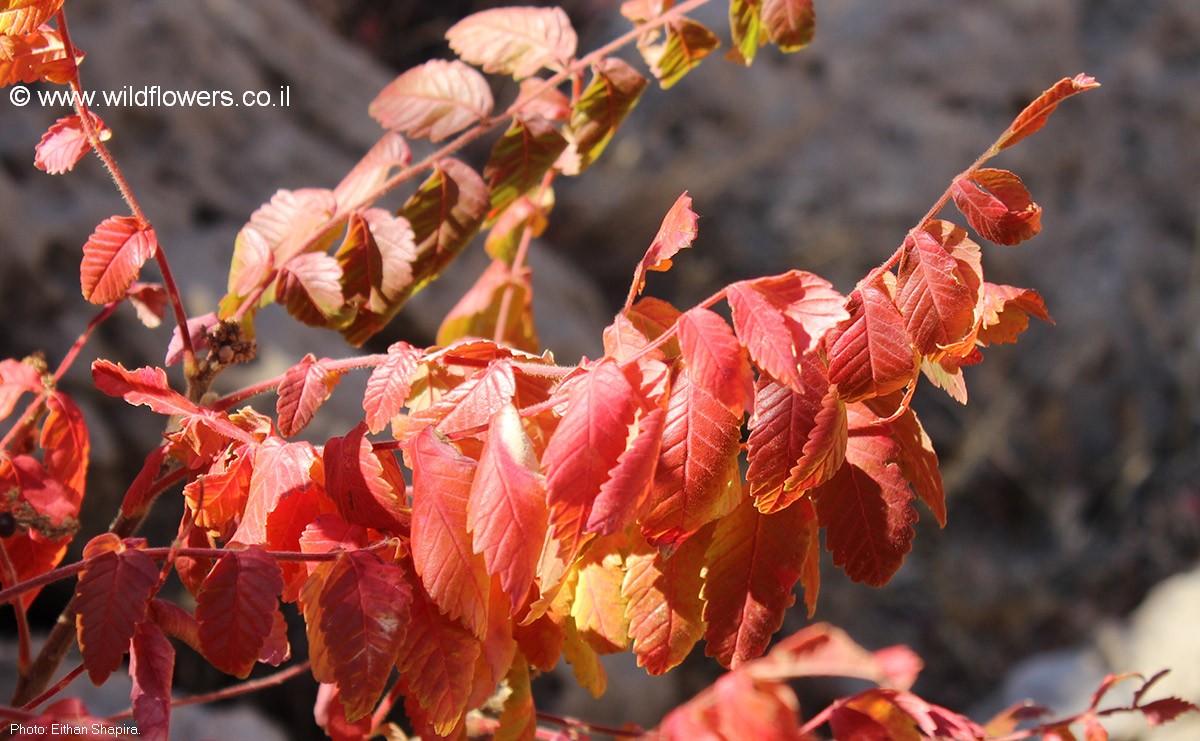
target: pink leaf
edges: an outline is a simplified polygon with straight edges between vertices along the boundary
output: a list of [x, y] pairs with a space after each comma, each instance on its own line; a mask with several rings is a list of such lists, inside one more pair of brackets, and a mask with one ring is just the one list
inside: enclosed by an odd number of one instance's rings
[[[76, 114], [60, 119], [46, 131], [36, 149], [35, 166], [49, 174], [59, 174], [71, 170], [92, 148], [80, 116]], [[96, 114], [89, 112], [98, 138], [102, 141], [108, 141], [113, 133]]]
[[310, 422], [317, 410], [330, 396], [342, 378], [343, 372], [328, 369], [325, 363], [328, 359], [319, 361], [310, 353], [300, 362], [286, 371], [278, 389], [277, 409], [280, 433], [287, 438], [299, 433]]
[[147, 225], [141, 224], [133, 217], [114, 217], [107, 219], [98, 226], [83, 247], [83, 258], [81, 266], [81, 287], [84, 298], [93, 303], [102, 304], [123, 299], [129, 287], [136, 279], [143, 264], [154, 255], [158, 247], [154, 230]]
[[401, 132], [417, 138], [427, 137], [432, 141], [439, 141], [487, 118], [490, 114], [494, 104], [492, 94], [485, 78], [478, 72], [460, 61], [431, 60], [402, 74], [388, 85], [370, 104], [368, 111], [384, 128]]
[[411, 160], [411, 152], [403, 137], [396, 132], [388, 132], [379, 140], [342, 180], [334, 190], [334, 198], [339, 210], [344, 212], [369, 205], [369, 199], [383, 185], [394, 169], [405, 167]]
[[564, 68], [575, 55], [577, 36], [565, 12], [560, 8], [507, 7], [488, 10], [472, 14], [457, 23], [447, 31], [446, 36], [452, 49], [466, 62], [482, 67], [485, 72], [511, 75], [518, 80], [531, 76], [544, 67], [557, 70]]
[[328, 326], [343, 307], [344, 301], [340, 283], [343, 274], [341, 266], [335, 258], [323, 252], [308, 252], [291, 259], [280, 271], [276, 286], [279, 302], [285, 305], [289, 313], [304, 323], [315, 326]]
[[363, 406], [369, 431], [374, 434], [380, 432], [394, 416], [398, 414], [407, 400], [410, 388], [410, 380], [416, 368], [421, 353], [410, 345], [401, 341], [389, 346], [385, 360], [373, 370], [368, 380], [363, 401]]

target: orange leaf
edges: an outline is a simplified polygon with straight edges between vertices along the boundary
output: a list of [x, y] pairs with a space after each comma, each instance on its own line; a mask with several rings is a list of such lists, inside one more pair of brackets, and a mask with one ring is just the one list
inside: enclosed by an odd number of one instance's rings
[[216, 669], [244, 679], [257, 662], [264, 644], [271, 633], [283, 584], [280, 568], [273, 557], [255, 545], [243, 550], [227, 551], [218, 561], [203, 583], [197, 596], [196, 616], [199, 623], [199, 637], [204, 656]]
[[514, 616], [525, 598], [532, 583], [546, 531], [548, 516], [546, 505], [545, 485], [532, 444], [514, 407], [508, 404], [493, 416], [471, 489], [467, 509], [467, 526], [472, 535], [472, 549], [483, 556], [488, 573], [498, 576], [512, 603], [511, 611]]
[[[23, 34], [5, 34], [0, 37], [0, 88], [17, 83], [50, 82], [65, 86], [72, 77], [75, 67], [67, 58], [64, 45], [58, 31], [45, 24], [37, 29]], [[83, 60], [83, 53], [76, 47], [76, 64]]]
[[478, 72], [459, 61], [432, 60], [407, 71], [388, 84], [370, 104], [368, 111], [383, 127], [436, 142], [454, 134], [471, 125], [486, 120], [492, 110], [494, 101], [486, 79]]
[[98, 226], [83, 247], [83, 259], [81, 265], [81, 287], [84, 298], [95, 304], [103, 304], [123, 299], [127, 290], [137, 277], [142, 265], [154, 255], [158, 247], [154, 230], [147, 225], [140, 224], [135, 218], [114, 216], [107, 219]]
[[432, 429], [426, 428], [416, 439], [409, 453], [413, 475], [413, 509], [411, 543], [413, 563], [427, 592], [436, 605], [452, 619], [459, 620], [478, 637], [482, 638], [486, 629], [490, 579], [483, 557], [474, 552], [468, 528], [468, 502], [477, 465], [474, 460], [463, 455], [451, 444], [439, 438]]
[[621, 590], [626, 603], [626, 616], [637, 662], [652, 675], [663, 674], [681, 663], [704, 633], [703, 604], [700, 595], [706, 551], [712, 540], [713, 526], [707, 526], [688, 539], [668, 558], [644, 542], [635, 547], [625, 561], [626, 572]]
[[983, 287], [983, 295], [981, 300], [983, 307], [976, 339], [980, 345], [986, 345], [1015, 342], [1018, 335], [1028, 327], [1030, 315], [1053, 324], [1041, 296], [1034, 290], [994, 284], [984, 282]]
[[[639, 517], [654, 480], [654, 472], [660, 457], [666, 411], [657, 403], [648, 410], [640, 413], [635, 423], [636, 434], [619, 457], [608, 480], [603, 483], [589, 513], [585, 528], [586, 532], [607, 535], [618, 533]], [[662, 403], [667, 399], [663, 393]]]
[[1044, 126], [1049, 116], [1061, 101], [1080, 92], [1096, 88], [1101, 85], [1093, 78], [1082, 73], [1072, 78], [1064, 78], [1045, 91], [1021, 112], [992, 148], [991, 152], [998, 152], [1014, 144], [1037, 131]]
[[[35, 166], [49, 174], [60, 174], [71, 170], [93, 147], [88, 137], [80, 115], [74, 114], [60, 119], [47, 130], [36, 147]], [[96, 114], [89, 111], [96, 134], [100, 141], [108, 141], [113, 133]]]
[[624, 579], [624, 562], [620, 553], [606, 548], [601, 551], [598, 543], [577, 567], [578, 575], [570, 608], [570, 614], [580, 634], [596, 652], [603, 655], [621, 652], [628, 646], [629, 621], [626, 615], [626, 601], [622, 592], [622, 583]]
[[42, 427], [39, 443], [44, 452], [43, 461], [48, 473], [74, 493], [76, 499], [82, 500], [85, 489], [90, 447], [90, 439], [86, 421], [79, 409], [69, 397], [60, 391], [55, 391], [48, 396], [46, 402], [48, 412]]
[[[301, 544], [301, 539], [310, 525], [319, 518], [335, 511], [334, 505], [317, 485], [286, 492], [268, 515], [266, 529], [265, 546], [272, 550], [287, 551], [305, 550]], [[309, 575], [309, 562], [281, 561], [280, 566], [284, 581], [283, 600], [287, 602], [295, 601], [303, 584]]]
[[80, 649], [90, 680], [97, 686], [102, 685], [113, 671], [119, 668], [123, 655], [127, 652], [136, 627], [143, 619], [158, 579], [159, 569], [152, 559], [141, 551], [121, 545], [119, 550], [108, 550], [95, 557], [81, 574], [75, 592], [76, 619]]
[[291, 437], [299, 433], [309, 423], [319, 407], [329, 398], [345, 372], [326, 368], [325, 364], [329, 359], [317, 360], [310, 352], [298, 363], [287, 370], [278, 388], [277, 410], [280, 433], [285, 437]]
[[248, 446], [242, 445], [214, 459], [204, 476], [198, 477], [186, 485], [183, 492], [190, 508], [195, 515], [195, 522], [197, 526], [211, 530], [222, 536], [232, 534], [231, 530], [244, 511], [249, 495], [254, 456], [252, 449]]
[[578, 38], [565, 12], [560, 8], [506, 7], [477, 12], [459, 21], [445, 33], [452, 49], [466, 62], [479, 66], [487, 73], [511, 74], [517, 81], [530, 76], [544, 67], [556, 70], [563, 69], [574, 57]]
[[769, 515], [761, 513], [746, 499], [738, 508], [717, 523], [706, 557], [708, 565], [703, 588], [706, 652], [729, 669], [762, 655], [772, 635], [781, 627], [784, 611], [794, 603], [793, 587], [800, 578], [808, 553], [808, 539], [814, 536], [812, 508], [800, 501], [783, 510]]
[[11, 36], [31, 33], [48, 20], [58, 11], [63, 4], [63, 0], [8, 0], [0, 8], [0, 33], [4, 36]]

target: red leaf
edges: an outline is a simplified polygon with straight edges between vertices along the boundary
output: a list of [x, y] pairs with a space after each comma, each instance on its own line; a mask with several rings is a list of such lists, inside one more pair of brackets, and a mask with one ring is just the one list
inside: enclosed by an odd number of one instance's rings
[[63, 0], [8, 0], [0, 11], [0, 33], [4, 36], [12, 36], [31, 33], [53, 16], [63, 4]]
[[123, 656], [128, 649], [136, 627], [146, 614], [148, 601], [158, 581], [159, 568], [151, 558], [138, 550], [121, 546], [121, 550], [108, 550], [95, 557], [81, 574], [76, 589], [76, 619], [81, 653], [91, 681], [98, 687], [119, 667]]
[[[542, 457], [547, 477], [547, 499], [555, 538], [566, 538], [567, 551], [572, 548], [589, 517], [593, 503], [626, 447], [629, 429], [635, 418], [637, 403], [635, 390], [615, 362], [605, 358], [572, 384], [567, 410], [550, 440]], [[544, 590], [552, 585], [542, 584]]]
[[976, 341], [985, 346], [995, 344], [1015, 342], [1018, 335], [1028, 327], [1030, 315], [1053, 324], [1041, 296], [1034, 290], [994, 284], [984, 282], [983, 287], [982, 309]]
[[391, 419], [398, 414], [407, 400], [412, 376], [415, 371], [421, 352], [405, 342], [400, 341], [393, 344], [388, 349], [386, 358], [372, 372], [367, 382], [363, 403], [368, 429], [373, 434], [382, 431]]
[[240, 551], [228, 551], [218, 561], [203, 583], [197, 597], [196, 617], [199, 623], [199, 637], [205, 658], [218, 670], [244, 679], [257, 662], [265, 642], [272, 631], [274, 615], [278, 610], [278, 598], [284, 588], [280, 569], [274, 558], [255, 545]]
[[969, 224], [985, 239], [1000, 245], [1015, 245], [1036, 235], [1041, 229], [1041, 207], [1034, 203], [1019, 177], [1006, 170], [983, 168], [971, 173], [969, 177], [957, 177], [952, 184], [952, 191], [955, 204], [967, 219]]
[[[743, 672], [732, 672], [721, 677], [710, 687], [668, 715], [653, 735], [666, 741], [689, 741], [693, 739], [761, 739], [765, 741], [807, 741], [814, 737], [801, 732], [798, 719], [799, 703], [791, 689], [781, 683], [756, 681]], [[876, 737], [837, 736], [841, 738], [877, 741]]]
[[507, 7], [477, 12], [459, 21], [445, 33], [452, 49], [463, 59], [489, 73], [511, 74], [517, 81], [530, 76], [544, 67], [554, 70], [562, 70], [574, 57], [577, 44], [576, 34], [565, 12], [560, 8]]
[[284, 305], [292, 316], [310, 326], [334, 326], [345, 302], [340, 283], [344, 273], [337, 259], [323, 252], [306, 252], [288, 260], [279, 272], [275, 287], [278, 302]]
[[317, 456], [314, 447], [308, 442], [287, 443], [277, 438], [269, 438], [254, 449], [254, 463], [247, 503], [237, 530], [229, 540], [247, 545], [262, 544], [266, 539], [266, 527], [269, 516], [287, 493], [313, 486], [310, 470]]
[[607, 535], [618, 533], [640, 516], [642, 508], [650, 492], [655, 470], [661, 453], [663, 431], [666, 419], [666, 410], [656, 406], [638, 417], [635, 423], [636, 435], [619, 457], [616, 465], [594, 501], [585, 526], [585, 532]]
[[697, 233], [697, 216], [691, 209], [692, 201], [686, 190], [676, 201], [665, 216], [655, 237], [635, 272], [633, 283], [626, 304], [627, 309], [632, 305], [633, 299], [641, 293], [645, 285], [645, 274], [647, 270], [665, 272], [672, 266], [672, 258], [681, 250], [691, 247]]
[[453, 619], [459, 620], [478, 637], [482, 638], [486, 627], [490, 579], [483, 557], [474, 552], [468, 528], [468, 502], [477, 465], [474, 460], [463, 455], [451, 444], [438, 438], [432, 429], [426, 428], [416, 439], [410, 452], [413, 475], [413, 514], [411, 542], [413, 563], [427, 592], [440, 609]]
[[1072, 78], [1064, 78], [1045, 91], [1021, 112], [992, 148], [991, 152], [998, 152], [1014, 144], [1037, 131], [1044, 126], [1049, 116], [1061, 101], [1080, 92], [1096, 88], [1100, 85], [1095, 79], [1085, 74], [1080, 74]]
[[81, 287], [84, 298], [95, 304], [103, 304], [123, 299], [129, 286], [135, 281], [143, 264], [154, 255], [158, 247], [154, 230], [147, 225], [140, 224], [134, 217], [113, 216], [107, 219], [98, 226], [83, 247], [83, 258], [81, 266]]
[[812, 40], [815, 29], [815, 13], [812, 0], [762, 0], [761, 16], [762, 28], [777, 47], [784, 52], [795, 52], [807, 46]]
[[740, 419], [746, 407], [752, 405], [754, 390], [753, 375], [741, 346], [726, 322], [713, 312], [699, 306], [682, 314], [677, 321], [677, 331], [687, 374], [692, 382], [701, 386], [725, 406], [736, 417]]
[[706, 550], [712, 539], [712, 528], [704, 528], [687, 540], [669, 558], [647, 544], [640, 544], [625, 560], [626, 571], [621, 591], [626, 603], [625, 610], [637, 663], [653, 675], [663, 674], [681, 663], [704, 633], [703, 604], [700, 595]]
[[156, 448], [149, 453], [143, 466], [125, 493], [121, 506], [121, 515], [127, 518], [138, 518], [146, 512], [152, 502], [153, 486], [159, 475], [167, 453], [166, 447], [161, 446]]
[[760, 378], [757, 385], [754, 411], [749, 424], [747, 481], [750, 493], [761, 512], [770, 513], [787, 507], [807, 490], [830, 479], [844, 461], [848, 429], [845, 406], [836, 396], [826, 377], [823, 363], [812, 357], [803, 363], [803, 392], [799, 393], [767, 378]]
[[717, 523], [706, 557], [709, 564], [703, 587], [706, 653], [729, 669], [762, 655], [772, 635], [781, 627], [784, 611], [794, 603], [793, 587], [800, 578], [808, 553], [808, 539], [814, 536], [812, 509], [802, 501], [769, 516], [758, 512], [749, 500], [744, 500], [738, 508]]
[[326, 368], [326, 358], [318, 361], [310, 352], [298, 363], [287, 370], [278, 388], [277, 410], [280, 433], [285, 437], [294, 436], [307, 426], [320, 406], [329, 398], [345, 372]]
[[1140, 705], [1137, 709], [1142, 713], [1150, 727], [1155, 727], [1171, 721], [1185, 713], [1200, 712], [1200, 706], [1176, 697], [1168, 697]]
[[512, 614], [516, 614], [531, 586], [547, 528], [548, 515], [546, 506], [545, 483], [531, 442], [514, 407], [509, 404], [493, 416], [470, 492], [467, 509], [467, 527], [472, 535], [472, 550], [483, 555], [487, 572], [498, 576], [512, 603]]
[[313, 674], [319, 681], [336, 683], [344, 705], [346, 718], [351, 722], [370, 714], [383, 692], [407, 630], [412, 629], [408, 611], [413, 597], [399, 564], [385, 562], [373, 553], [361, 550], [343, 553], [333, 563], [326, 577], [315, 585], [318, 589], [319, 623], [314, 626], [307, 599], [305, 613], [311, 644], [314, 627], [322, 634], [323, 656], [313, 658]]
[[400, 468], [392, 451], [375, 451], [366, 434], [366, 422], [359, 422], [347, 435], [330, 439], [325, 444], [323, 451], [326, 491], [345, 521], [393, 534], [401, 533], [407, 529], [409, 517], [404, 505], [406, 486]]
[[832, 479], [814, 490], [813, 497], [820, 522], [826, 529], [826, 548], [833, 554], [834, 564], [843, 567], [852, 580], [878, 586], [886, 584], [901, 565], [911, 546], [917, 514], [911, 503], [913, 496], [901, 467], [895, 462], [903, 453], [887, 428], [872, 426], [873, 415], [857, 414], [851, 421], [851, 428], [845, 462]]
[[167, 741], [170, 736], [171, 689], [173, 677], [175, 650], [163, 631], [153, 622], [145, 620], [136, 627], [131, 644], [129, 673], [132, 680], [131, 699], [133, 719], [137, 724], [139, 735], [152, 741]]
[[[80, 115], [74, 114], [60, 119], [48, 129], [37, 146], [34, 166], [50, 174], [61, 174], [72, 169], [92, 148]], [[113, 133], [96, 114], [89, 111], [95, 132], [100, 141], [108, 141]]]
[[[308, 527], [321, 517], [335, 513], [335, 506], [319, 487], [314, 486], [286, 493], [268, 515], [265, 544], [270, 550], [289, 551], [303, 550], [300, 540]], [[303, 562], [285, 561], [279, 563], [284, 579], [283, 601], [288, 602], [295, 601], [304, 582], [309, 575], [309, 564]]]
[[411, 152], [403, 137], [394, 132], [388, 132], [373, 146], [342, 180], [334, 190], [334, 198], [339, 210], [344, 211], [369, 205], [371, 198], [383, 185], [394, 169], [405, 167], [411, 162]]
[[679, 543], [707, 523], [731, 511], [742, 497], [737, 466], [737, 457], [740, 446], [740, 421], [704, 387], [692, 381], [684, 374], [677, 374], [669, 396], [660, 455], [649, 502], [641, 520], [641, 531], [653, 546], [666, 546]]
[[123, 398], [131, 404], [149, 406], [153, 411], [167, 415], [193, 415], [201, 412], [197, 406], [170, 388], [165, 371], [156, 367], [145, 367], [130, 371], [119, 365], [106, 360], [96, 360], [91, 367], [95, 387], [107, 395]]
[[751, 662], [742, 669], [748, 674], [758, 680], [776, 681], [817, 676], [855, 678], [902, 690], [912, 687], [921, 668], [921, 661], [911, 650], [899, 645], [872, 653], [859, 645], [840, 628], [823, 623], [808, 626], [778, 642], [765, 657]]
[[33, 508], [37, 515], [45, 519], [44, 524], [39, 523], [38, 529], [47, 531], [38, 533], [48, 539], [59, 540], [70, 533], [49, 534], [49, 530], [67, 525], [68, 518], [73, 518], [78, 514], [81, 497], [52, 476], [41, 462], [31, 456], [23, 454], [0, 459], [0, 491], [9, 492], [11, 488], [16, 488], [19, 499]]
[[410, 689], [409, 695], [428, 715], [437, 732], [441, 735], [453, 730], [467, 709], [467, 702], [473, 687], [472, 677], [481, 649], [481, 643], [462, 625], [444, 616], [424, 594], [416, 591], [413, 596], [410, 621], [395, 664]]
[[44, 451], [43, 461], [48, 473], [74, 493], [76, 501], [82, 499], [85, 490], [90, 444], [88, 429], [83, 415], [71, 399], [59, 390], [47, 396], [48, 413], [42, 427], [39, 444]]
[[799, 368], [802, 356], [817, 347], [825, 334], [848, 317], [845, 307], [845, 300], [826, 280], [810, 273], [794, 270], [781, 275], [734, 283], [725, 290], [732, 312], [733, 324], [738, 337], [758, 366], [777, 380], [790, 386], [797, 391], [802, 390]]
[[911, 233], [906, 239], [899, 267], [896, 288], [896, 303], [904, 317], [906, 328], [917, 350], [924, 356], [962, 340], [974, 325], [974, 311], [979, 295], [979, 281], [973, 272], [963, 269], [950, 250], [959, 243], [968, 242], [962, 229], [944, 222], [930, 222], [925, 228]]
[[946, 523], [945, 495], [937, 456], [930, 439], [923, 428], [914, 411], [910, 408], [899, 417], [884, 425], [880, 425], [872, 418], [862, 419], [863, 415], [858, 415], [861, 421], [854, 423], [861, 426], [872, 425], [888, 435], [895, 446], [891, 459], [899, 467], [917, 495], [930, 509], [940, 526], [944, 527]]
[[[299, 538], [299, 549], [306, 553], [323, 553], [342, 550], [348, 551], [366, 548], [368, 541], [368, 532], [364, 526], [348, 524], [338, 514], [329, 513], [318, 516], [305, 527]], [[310, 576], [316, 570], [318, 565], [312, 562], [305, 562], [306, 570]]]
[[454, 134], [471, 125], [486, 120], [492, 111], [494, 103], [491, 91], [486, 80], [480, 73], [459, 61], [432, 60], [407, 71], [388, 84], [370, 104], [368, 111], [383, 127], [436, 142]]
[[848, 402], [886, 394], [904, 387], [914, 378], [918, 367], [918, 356], [909, 339], [903, 317], [883, 284], [867, 283], [851, 293], [847, 301], [848, 319], [838, 324], [826, 337], [830, 381], [836, 385], [838, 396]]
[[[67, 85], [74, 73], [75, 66], [67, 58], [64, 45], [58, 31], [44, 25], [26, 33], [5, 33], [0, 41], [0, 88], [18, 83], [49, 82], [61, 85]], [[76, 64], [82, 61], [84, 54], [76, 48]]]

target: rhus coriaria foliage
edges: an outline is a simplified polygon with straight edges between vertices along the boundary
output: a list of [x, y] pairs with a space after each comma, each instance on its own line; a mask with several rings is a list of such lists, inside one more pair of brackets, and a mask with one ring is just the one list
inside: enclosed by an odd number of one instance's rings
[[[54, 371], [40, 358], [0, 360], [0, 418], [10, 421], [0, 459], [0, 577], [20, 633], [19, 688], [3, 717], [19, 724], [57, 720], [105, 724], [110, 738], [132, 717], [142, 738], [169, 738], [175, 652], [194, 651], [227, 675], [245, 679], [258, 663], [287, 668], [218, 693], [215, 700], [308, 672], [321, 684], [314, 719], [336, 740], [398, 733], [398, 721], [422, 737], [527, 739], [608, 734], [670, 738], [814, 738], [825, 726], [834, 736], [884, 738], [1062, 735], [1076, 721], [1100, 739], [1099, 716], [1138, 711], [1154, 724], [1195, 708], [1180, 700], [1145, 698], [1150, 678], [1128, 707], [1098, 709], [1109, 679], [1084, 714], [1015, 731], [1029, 710], [1012, 710], [984, 727], [910, 693], [922, 661], [903, 647], [869, 653], [832, 626], [814, 625], [768, 649], [799, 584], [809, 616], [817, 611], [822, 537], [834, 563], [852, 580], [882, 586], [902, 567], [921, 508], [943, 526], [948, 518], [937, 455], [909, 403], [922, 378], [965, 403], [965, 368], [1049, 313], [1036, 291], [987, 282], [983, 247], [963, 225], [937, 217], [951, 200], [975, 235], [998, 245], [1016, 245], [1039, 232], [1041, 210], [1016, 174], [982, 165], [1040, 128], [1062, 100], [1099, 85], [1085, 74], [1061, 80], [1039, 96], [904, 236], [895, 252], [845, 293], [803, 268], [728, 285], [695, 307], [677, 307], [645, 293], [648, 272], [667, 271], [697, 237], [698, 218], [687, 192], [670, 207], [633, 275], [627, 301], [603, 334], [604, 356], [565, 367], [540, 347], [533, 319], [529, 245], [551, 218], [557, 178], [580, 175], [595, 161], [653, 80], [668, 89], [719, 45], [719, 36], [685, 14], [709, 1], [630, 0], [621, 7], [634, 29], [584, 56], [567, 15], [559, 8], [500, 8], [465, 17], [446, 33], [454, 61], [430, 61], [405, 72], [379, 93], [367, 112], [384, 127], [378, 142], [334, 189], [281, 190], [253, 213], [233, 244], [226, 294], [209, 312], [187, 310], [151, 221], [104, 143], [114, 132], [84, 106], [47, 127], [34, 164], [61, 174], [93, 150], [110, 170], [129, 208], [81, 236], [80, 291], [100, 312]], [[126, 301], [152, 326], [170, 309], [177, 330], [161, 366], [127, 368], [119, 358], [92, 362], [94, 389], [158, 416], [164, 437], [130, 485], [110, 530], [86, 543], [81, 561], [60, 567], [86, 492], [90, 430], [76, 403], [56, 386], [94, 329]], [[254, 359], [257, 312], [276, 303], [299, 321], [339, 332], [356, 347], [377, 333], [480, 235], [493, 262], [445, 318], [433, 348], [398, 341], [381, 354], [299, 358], [287, 372], [221, 397], [209, 391], [227, 367]], [[530, 682], [565, 657], [582, 686], [599, 696], [607, 684], [601, 656], [628, 650], [654, 676], [677, 666], [700, 644], [730, 672], [651, 731], [606, 728], [538, 713]], [[0, 80], [82, 86], [62, 0], [2, 0], [0, 9]], [[763, 44], [796, 52], [814, 35], [814, 6], [802, 0], [730, 0], [731, 58], [749, 65]], [[368, 374], [359, 424], [319, 445], [299, 437], [348, 373]], [[77, 699], [46, 704], [83, 672], [98, 685], [124, 666], [134, 685], [128, 713], [96, 720]], [[787, 680], [814, 675], [852, 676], [878, 685], [803, 719]], [[74, 577], [75, 593], [37, 657], [31, 653], [26, 610], [42, 585]], [[183, 497], [187, 511], [172, 542], [156, 546], [133, 535], [162, 496]], [[490, 132], [494, 143], [482, 168], [453, 156]], [[195, 598], [187, 609], [159, 595], [173, 571]], [[520, 82], [515, 100], [498, 105], [488, 74]], [[52, 673], [75, 643], [83, 662], [49, 690]], [[306, 646], [290, 646], [284, 603], [303, 619]], [[408, 199], [395, 212], [375, 205], [381, 196], [406, 186]], [[613, 54], [629, 44], [639, 49], [650, 75]], [[441, 146], [415, 163], [407, 140], [423, 138]], [[244, 405], [264, 393], [276, 396], [273, 416]], [[153, 259], [163, 284], [138, 281]]]

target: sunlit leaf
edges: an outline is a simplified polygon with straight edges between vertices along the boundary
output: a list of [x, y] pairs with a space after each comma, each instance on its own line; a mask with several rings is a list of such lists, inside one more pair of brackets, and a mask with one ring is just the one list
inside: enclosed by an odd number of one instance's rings
[[1072, 78], [1064, 78], [1045, 91], [1021, 112], [993, 147], [992, 152], [998, 152], [1016, 143], [1042, 128], [1050, 115], [1061, 101], [1078, 93], [1101, 86], [1095, 79], [1085, 74], [1079, 74]]
[[327, 368], [328, 359], [318, 360], [310, 353], [299, 363], [289, 368], [278, 388], [277, 412], [280, 433], [286, 437], [294, 436], [307, 426], [319, 408], [331, 395], [345, 373]]
[[398, 131], [414, 137], [439, 141], [485, 119], [490, 115], [494, 103], [491, 91], [485, 78], [478, 72], [460, 61], [431, 60], [402, 74], [390, 83], [370, 104], [368, 111], [384, 128]]
[[81, 269], [81, 287], [84, 298], [95, 304], [102, 304], [123, 299], [127, 289], [137, 278], [143, 264], [155, 255], [158, 245], [154, 229], [132, 217], [113, 216], [107, 219], [99, 225], [84, 245]]
[[531, 76], [544, 67], [556, 70], [563, 69], [574, 56], [577, 44], [576, 34], [565, 12], [560, 8], [506, 7], [477, 12], [459, 21], [445, 33], [452, 49], [465, 61], [481, 67], [485, 72], [511, 75], [518, 80]]
[[570, 144], [571, 166], [563, 169], [567, 175], [576, 175], [583, 171], [602, 153], [618, 127], [637, 103], [647, 83], [645, 78], [624, 61], [614, 57], [604, 59], [594, 67], [592, 80], [576, 104], [564, 134]]
[[[60, 119], [48, 129], [37, 146], [34, 166], [50, 174], [59, 174], [71, 170], [92, 148], [92, 143], [88, 138], [81, 116], [74, 114]], [[96, 114], [89, 111], [96, 134], [100, 141], [108, 141], [113, 133]]]

